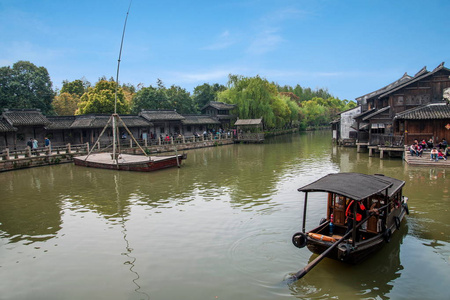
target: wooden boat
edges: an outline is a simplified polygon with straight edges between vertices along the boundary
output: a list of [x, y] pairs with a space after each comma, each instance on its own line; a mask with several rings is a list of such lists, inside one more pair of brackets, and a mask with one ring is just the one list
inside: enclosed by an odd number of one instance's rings
[[[306, 246], [312, 253], [323, 254], [327, 257], [350, 263], [359, 263], [378, 250], [391, 240], [391, 236], [400, 228], [402, 219], [408, 214], [407, 197], [402, 196], [402, 189], [405, 183], [404, 181], [378, 174], [370, 175], [355, 173], [340, 173], [336, 174], [329, 174], [314, 182], [298, 189], [305, 194], [302, 232], [295, 233], [292, 238], [293, 244], [297, 247], [302, 248]], [[322, 192], [327, 193], [327, 206], [326, 217], [319, 222], [319, 226], [309, 231], [305, 232], [306, 213], [308, 192]], [[305, 267], [301, 276], [308, 272]], [[349, 226], [355, 228], [349, 231]]]
[[[124, 38], [127, 20], [131, 5], [131, 1], [125, 20], [120, 48], [117, 68], [114, 107], [114, 112], [108, 121], [91, 149], [86, 156], [73, 157], [74, 165], [89, 167], [106, 169], [132, 171], [139, 171], [146, 172], [153, 171], [176, 166], [180, 167], [181, 161], [187, 158], [186, 154], [179, 155], [177, 154], [169, 156], [149, 156], [146, 152], [140, 145], [126, 125], [117, 113], [117, 93], [119, 82], [119, 69]], [[119, 125], [121, 124], [128, 134], [141, 151], [143, 155], [133, 155], [120, 153], [120, 147], [118, 142], [119, 138]], [[100, 142], [101, 137], [109, 126], [111, 126], [113, 139], [112, 145], [112, 153], [93, 153], [93, 151]]]
[[150, 156], [138, 155], [120, 154], [116, 160], [112, 159], [112, 153], [95, 153], [88, 156], [81, 156], [73, 158], [75, 165], [81, 166], [114, 170], [135, 171], [148, 172], [177, 166], [180, 167], [182, 160], [187, 158], [187, 154], [181, 154], [166, 156]]

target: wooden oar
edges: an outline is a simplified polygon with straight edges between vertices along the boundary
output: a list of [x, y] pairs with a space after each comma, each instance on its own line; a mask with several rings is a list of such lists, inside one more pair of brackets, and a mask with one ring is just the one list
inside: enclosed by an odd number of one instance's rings
[[324, 258], [338, 245], [346, 239], [353, 231], [353, 229], [347, 233], [340, 239], [337, 241], [310, 263], [305, 267], [301, 270], [296, 273], [293, 277], [294, 281], [300, 279], [304, 276], [313, 268]]
[[[369, 214], [366, 218], [361, 221], [340, 239], [333, 244], [326, 250], [304, 268], [296, 273], [293, 277], [293, 281], [299, 280], [300, 279], [304, 276], [313, 268], [324, 258], [337, 246], [347, 238], [353, 231], [353, 230], [357, 229], [366, 221], [373, 215], [373, 213], [369, 213]], [[379, 208], [380, 211], [382, 209], [388, 206], [386, 205], [384, 206]]]

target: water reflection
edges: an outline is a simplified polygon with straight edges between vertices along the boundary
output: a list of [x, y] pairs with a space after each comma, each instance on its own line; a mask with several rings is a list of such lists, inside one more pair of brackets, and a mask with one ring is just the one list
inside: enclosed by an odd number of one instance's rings
[[53, 189], [55, 185], [62, 183], [63, 179], [53, 176], [53, 168], [48, 168], [44, 171], [39, 168], [27, 170], [32, 176], [22, 176], [24, 172], [20, 171], [8, 172], [0, 176], [0, 190], [2, 201], [0, 201], [0, 237], [8, 240], [8, 243], [15, 243], [21, 240], [25, 240], [29, 243], [36, 241], [44, 241], [54, 237], [61, 228], [61, 212], [62, 200], [60, 197], [56, 197]]
[[[5, 299], [60, 299], [62, 294], [74, 299], [146, 299], [150, 294], [152, 299], [198, 299], [218, 297], [224, 299], [284, 299], [288, 297], [305, 298], [401, 298], [403, 290], [412, 290], [418, 282], [427, 282], [420, 295], [428, 295], [450, 284], [447, 267], [450, 250], [448, 215], [450, 180], [448, 170], [440, 168], [419, 168], [406, 165], [399, 159], [381, 159], [357, 152], [354, 148], [332, 147], [329, 131], [274, 137], [261, 145], [231, 145], [190, 151], [183, 167], [150, 173], [119, 172], [63, 165], [0, 173], [0, 270], [0, 289]], [[365, 263], [356, 267], [325, 259], [301, 281], [292, 285], [274, 286], [284, 275], [304, 266], [313, 258], [307, 250], [301, 252], [290, 243], [291, 236], [301, 225], [303, 197], [296, 189], [329, 173], [340, 172], [380, 173], [407, 181], [403, 192], [409, 197], [410, 214], [401, 232], [408, 230], [407, 237], [394, 235], [393, 241]], [[308, 229], [316, 225], [326, 210], [326, 202], [312, 198], [308, 210]], [[74, 288], [74, 282], [81, 285], [83, 289]]]

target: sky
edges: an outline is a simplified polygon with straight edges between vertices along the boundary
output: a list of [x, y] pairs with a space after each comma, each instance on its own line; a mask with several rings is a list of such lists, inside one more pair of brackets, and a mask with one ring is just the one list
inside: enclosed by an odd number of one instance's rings
[[351, 100], [376, 90], [402, 77], [405, 72], [412, 76], [425, 66], [431, 71], [443, 61], [450, 69], [450, 0], [417, 1], [351, 0], [177, 0], [131, 0], [112, 0], [0, 0], [0, 67], [9, 66], [20, 60], [29, 61], [48, 70], [54, 88], [61, 88], [63, 80], [86, 79], [94, 85], [101, 76], [116, 77], [120, 46], [125, 18], [130, 7], [126, 28], [120, 65], [119, 83], [156, 87], [158, 78], [168, 87], [176, 85], [192, 93], [194, 88], [205, 83], [227, 85], [229, 74], [251, 77], [258, 76], [281, 85], [309, 87], [313, 89], [326, 88], [335, 98]]

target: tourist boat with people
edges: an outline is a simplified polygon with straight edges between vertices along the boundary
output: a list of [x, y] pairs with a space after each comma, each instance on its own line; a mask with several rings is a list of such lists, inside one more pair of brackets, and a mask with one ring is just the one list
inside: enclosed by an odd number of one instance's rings
[[[401, 194], [406, 181], [400, 180], [379, 174], [370, 175], [358, 173], [336, 173], [327, 175], [298, 189], [305, 194], [302, 231], [294, 234], [292, 238], [293, 244], [299, 248], [307, 247], [310, 251], [320, 255], [312, 262], [296, 274], [297, 279], [303, 276], [325, 257], [339, 260], [348, 263], [358, 263], [365, 259], [391, 241], [391, 236], [400, 228], [402, 220], [409, 212], [407, 202], [408, 198]], [[321, 219], [318, 226], [311, 230], [305, 231], [308, 196], [310, 192], [319, 192], [326, 193], [327, 204], [326, 217]]]

